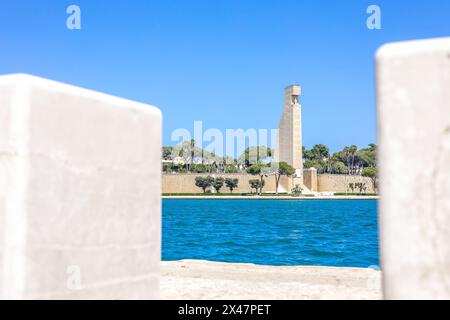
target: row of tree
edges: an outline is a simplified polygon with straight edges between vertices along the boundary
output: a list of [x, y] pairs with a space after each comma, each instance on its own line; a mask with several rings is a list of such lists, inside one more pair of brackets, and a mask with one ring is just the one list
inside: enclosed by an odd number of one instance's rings
[[[194, 139], [173, 147], [163, 147], [162, 153], [163, 163], [163, 172], [192, 173], [232, 173], [245, 172], [253, 166], [258, 165], [265, 167], [272, 167], [272, 150], [264, 146], [254, 147], [249, 147], [236, 159], [218, 156], [197, 146]], [[303, 148], [303, 160], [305, 169], [313, 167], [317, 169], [318, 173], [342, 174], [355, 175], [363, 175], [364, 171], [368, 172], [366, 168], [371, 168], [370, 173], [376, 171], [377, 163], [377, 145], [371, 144], [367, 147], [359, 150], [355, 145], [348, 146], [335, 153], [331, 154], [329, 148], [323, 144], [318, 144], [309, 149]]]
[[[261, 194], [265, 185], [265, 178], [272, 176], [275, 178], [276, 189], [276, 193], [278, 193], [279, 182], [282, 176], [293, 176], [295, 173], [295, 169], [285, 162], [268, 165], [269, 164], [256, 164], [251, 166], [247, 169], [247, 173], [258, 177], [258, 179], [249, 180], [249, 184], [252, 190], [254, 189], [256, 194], [257, 193]], [[224, 184], [229, 188], [231, 192], [238, 187], [238, 179], [217, 177], [215, 178], [209, 176], [205, 177], [195, 177], [195, 185], [203, 190], [204, 194], [209, 188], [213, 187], [218, 194], [224, 185]]]
[[246, 148], [242, 154], [236, 159], [229, 157], [225, 157], [219, 156], [214, 153], [203, 149], [197, 146], [195, 140], [182, 142], [182, 144], [171, 147], [162, 147], [163, 172], [169, 173], [173, 172], [180, 173], [234, 173], [243, 172], [249, 167], [254, 164], [261, 163], [270, 163], [272, 155], [272, 150], [264, 146], [252, 147]]
[[287, 176], [289, 177], [295, 175], [295, 170], [292, 166], [285, 162], [279, 162], [281, 163], [261, 164], [261, 163], [250, 166], [247, 170], [247, 174], [248, 173], [255, 176], [259, 176], [259, 183], [253, 182], [257, 193], [261, 194], [265, 183], [265, 178], [269, 176], [274, 176], [275, 180], [276, 188], [276, 192], [278, 195], [279, 183], [282, 176]]
[[309, 168], [313, 167], [317, 169], [319, 173], [343, 174], [356, 175], [362, 175], [364, 168], [377, 168], [377, 147], [375, 144], [371, 144], [366, 148], [358, 150], [357, 146], [354, 145], [345, 147], [342, 151], [337, 152], [331, 155], [328, 147], [322, 144], [318, 144], [309, 150], [303, 147], [304, 168]]
[[234, 189], [238, 188], [239, 179], [235, 178], [225, 178], [225, 179], [221, 177], [214, 178], [210, 176], [206, 176], [208, 177], [196, 177], [195, 180], [195, 185], [203, 190], [205, 194], [209, 188], [213, 187], [217, 193], [221, 193], [220, 192], [225, 183], [226, 186], [230, 191], [232, 193]]

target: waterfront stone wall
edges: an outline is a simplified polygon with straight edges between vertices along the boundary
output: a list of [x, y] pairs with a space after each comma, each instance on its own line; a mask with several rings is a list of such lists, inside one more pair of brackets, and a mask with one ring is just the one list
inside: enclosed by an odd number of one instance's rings
[[[196, 186], [195, 185], [195, 178], [201, 176], [207, 176], [229, 178], [235, 178], [239, 179], [238, 187], [232, 193], [251, 193], [252, 191], [248, 182], [253, 179], [259, 179], [259, 177], [247, 174], [198, 174], [194, 173], [192, 174], [163, 174], [162, 185], [163, 189], [162, 192], [166, 194], [169, 193], [203, 193], [202, 189]], [[275, 177], [273, 176], [265, 177], [265, 186], [263, 191], [269, 193], [275, 193], [276, 188]], [[280, 182], [281, 188], [286, 192], [291, 191], [292, 185], [289, 178], [285, 177], [281, 177]], [[221, 193], [230, 193], [229, 189], [225, 186], [221, 189]], [[283, 190], [279, 191], [283, 193]]]
[[353, 184], [360, 183], [364, 183], [366, 190], [362, 193], [375, 193], [373, 186], [372, 180], [368, 177], [345, 175], [321, 174], [317, 175], [317, 192], [329, 192], [346, 193], [344, 192], [353, 193], [360, 193], [359, 189], [354, 189], [353, 191], [348, 187], [352, 182]]
[[[162, 193], [202, 193], [202, 189], [195, 186], [195, 178], [199, 176], [209, 176], [216, 177], [220, 176], [226, 178], [235, 178], [239, 179], [239, 184], [238, 188], [234, 190], [234, 193], [252, 193], [249, 184], [249, 180], [256, 179], [259, 177], [246, 174], [194, 174], [163, 174], [162, 185], [163, 188]], [[315, 172], [311, 173], [311, 171], [305, 170], [304, 172], [305, 186], [314, 192], [336, 192], [340, 193], [351, 192], [349, 188], [349, 183], [365, 183], [366, 188], [365, 193], [374, 193], [371, 180], [365, 177], [356, 176], [321, 174], [316, 175]], [[283, 176], [280, 180], [280, 192], [290, 192], [294, 186], [291, 178]], [[275, 193], [275, 176], [270, 176], [264, 179], [266, 183], [263, 191], [267, 193]], [[221, 193], [229, 193], [229, 190], [224, 186]], [[355, 193], [360, 192], [356, 188]]]

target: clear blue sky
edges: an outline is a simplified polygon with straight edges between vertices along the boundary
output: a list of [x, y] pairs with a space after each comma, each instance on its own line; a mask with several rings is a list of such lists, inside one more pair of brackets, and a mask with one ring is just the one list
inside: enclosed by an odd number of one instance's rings
[[[158, 1], [146, 0], [0, 0], [0, 74], [25, 72], [152, 104], [161, 108], [164, 116], [164, 143], [170, 145], [170, 133], [177, 128], [192, 129], [194, 120], [203, 120], [205, 128], [276, 128], [281, 114], [284, 87], [293, 83], [303, 85], [303, 127], [304, 143], [308, 148], [317, 143], [325, 143], [334, 152], [351, 143], [363, 147], [376, 141], [376, 118], [373, 56], [377, 48], [387, 42], [420, 38], [450, 36], [450, 0], [388, 0], [384, 1], [344, 0], [281, 0], [277, 1], [247, 0], [162, 0]], [[80, 6], [82, 13], [82, 30], [69, 31], [66, 27], [66, 9], [71, 3]], [[371, 4], [380, 5], [382, 12], [382, 30], [367, 30], [366, 25], [366, 8]]]

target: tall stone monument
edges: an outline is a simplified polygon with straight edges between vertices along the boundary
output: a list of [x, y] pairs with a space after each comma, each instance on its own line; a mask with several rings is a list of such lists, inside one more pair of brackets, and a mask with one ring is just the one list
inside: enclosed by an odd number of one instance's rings
[[302, 149], [302, 125], [301, 106], [299, 102], [299, 98], [301, 94], [301, 87], [297, 85], [293, 85], [285, 88], [285, 96], [283, 113], [279, 124], [278, 143], [276, 150], [276, 155], [278, 162], [285, 162], [293, 166], [296, 170], [296, 174], [293, 180], [293, 186], [298, 185], [303, 186], [303, 172]]

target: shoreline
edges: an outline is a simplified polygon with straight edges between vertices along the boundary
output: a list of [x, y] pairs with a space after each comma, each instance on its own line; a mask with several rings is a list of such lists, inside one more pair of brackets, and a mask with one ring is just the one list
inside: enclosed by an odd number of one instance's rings
[[379, 200], [381, 196], [314, 196], [310, 197], [304, 196], [297, 197], [287, 196], [233, 196], [200, 196], [197, 195], [193, 196], [162, 196], [162, 200], [285, 200], [323, 200]]
[[332, 299], [337, 300], [357, 299], [374, 300], [382, 300], [381, 277], [381, 271], [365, 268], [329, 267], [303, 266], [267, 266], [244, 263], [231, 263], [196, 260], [180, 260], [178, 261], [162, 261], [161, 298], [169, 300], [308, 300]]

